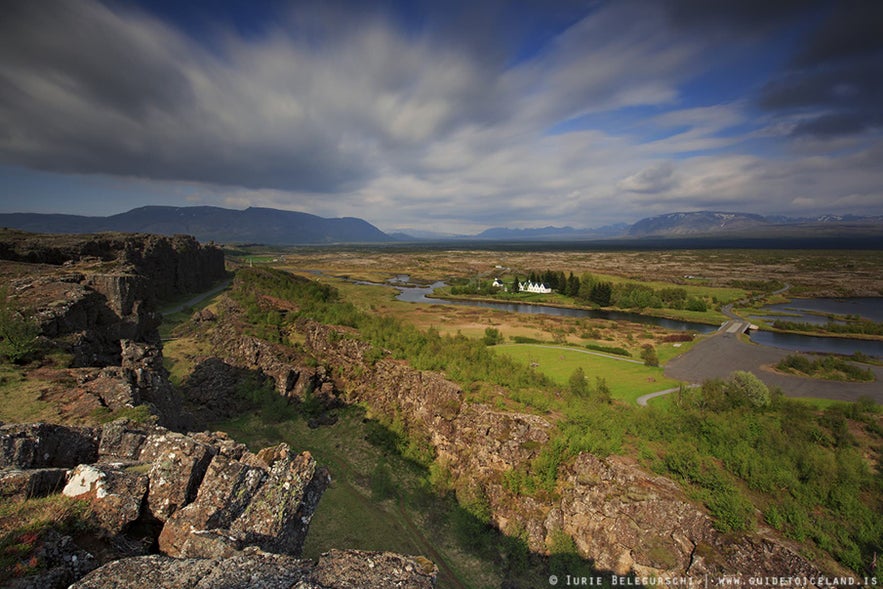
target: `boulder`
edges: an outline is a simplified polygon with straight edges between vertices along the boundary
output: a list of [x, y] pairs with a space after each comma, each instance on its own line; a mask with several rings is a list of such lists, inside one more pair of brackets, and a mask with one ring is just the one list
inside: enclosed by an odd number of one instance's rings
[[139, 461], [153, 463], [149, 472], [149, 489], [147, 499], [147, 506], [151, 515], [163, 523], [175, 512], [195, 499], [201, 482], [215, 451], [210, 445], [200, 442], [182, 434], [165, 431], [149, 435], [142, 446], [139, 457]]
[[48, 530], [43, 535], [34, 557], [39, 568], [37, 574], [10, 580], [2, 586], [7, 589], [66, 589], [70, 584], [96, 568], [98, 563], [93, 555], [78, 547], [70, 536], [60, 534], [53, 530]]
[[147, 587], [172, 587], [183, 589], [290, 589], [296, 586], [306, 589], [314, 585], [296, 585], [308, 577], [309, 563], [289, 556], [265, 553], [251, 550], [228, 558], [206, 559], [179, 559], [156, 555], [123, 559], [109, 563], [91, 573], [72, 585], [70, 589], [141, 589]]
[[123, 464], [78, 465], [71, 473], [67, 483], [62, 492], [65, 496], [91, 500], [93, 515], [100, 529], [108, 536], [117, 536], [130, 524], [140, 517], [142, 508], [148, 485], [147, 475], [127, 469]]
[[21, 500], [37, 497], [43, 497], [58, 492], [66, 483], [67, 468], [41, 468], [24, 470], [12, 469], [0, 471], [0, 498], [16, 499]]
[[256, 546], [270, 552], [299, 555], [314, 511], [322, 494], [330, 481], [327, 471], [319, 467], [309, 453], [293, 454], [286, 444], [261, 451], [258, 455], [247, 453], [239, 461], [219, 454], [213, 458], [195, 501], [174, 514], [166, 521], [159, 539], [160, 550], [169, 556], [190, 557], [208, 557], [221, 555], [237, 550], [242, 546]]
[[437, 567], [422, 557], [413, 558], [390, 553], [348, 550], [332, 551], [322, 555], [317, 565], [287, 555], [271, 554], [250, 548], [231, 556], [207, 559], [188, 558], [179, 559], [156, 555], [128, 558], [109, 563], [92, 572], [73, 585], [70, 589], [140, 589], [146, 587], [174, 587], [178, 589], [213, 589], [221, 587], [225, 589], [356, 589], [375, 588], [430, 589], [435, 586]]
[[97, 461], [99, 440], [97, 429], [82, 427], [72, 427], [54, 424], [35, 423], [33, 424], [11, 424], [0, 426], [0, 467], [29, 468], [71, 468], [79, 464]]
[[409, 557], [387, 552], [369, 552], [353, 550], [333, 550], [322, 555], [312, 574], [312, 580], [322, 587], [338, 589], [361, 589], [366, 587], [416, 589], [432, 589], [435, 585], [438, 569], [434, 563], [422, 557]]
[[125, 419], [120, 419], [102, 425], [101, 438], [98, 451], [99, 457], [103, 460], [126, 460], [135, 461], [140, 458], [142, 448], [149, 434], [153, 432], [159, 433], [166, 430], [138, 423]]

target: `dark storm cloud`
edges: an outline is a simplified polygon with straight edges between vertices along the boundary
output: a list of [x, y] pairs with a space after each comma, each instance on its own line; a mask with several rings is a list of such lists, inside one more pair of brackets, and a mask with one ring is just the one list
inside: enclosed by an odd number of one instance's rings
[[787, 71], [764, 87], [759, 98], [760, 106], [772, 113], [795, 116], [797, 120], [791, 135], [825, 137], [857, 134], [883, 127], [883, 3], [870, 1], [836, 2], [830, 6], [815, 28], [810, 32], [804, 49], [796, 53]]
[[817, 0], [720, 0], [713, 1], [702, 0], [668, 0], [663, 3], [670, 23], [677, 28], [686, 28], [695, 33], [711, 29], [724, 29], [740, 35], [747, 35], [764, 32], [782, 24], [797, 15], [803, 14], [814, 6], [818, 6], [822, 3]]
[[455, 127], [459, 122], [490, 112], [485, 102], [494, 100], [493, 76], [488, 76], [457, 51], [446, 51], [420, 39], [408, 39], [380, 20], [339, 13], [297, 13], [314, 34], [293, 37], [281, 27], [256, 40], [221, 34], [222, 43], [209, 50], [177, 29], [142, 12], [86, 1], [6, 4], [0, 31], [0, 156], [4, 162], [50, 171], [115, 174], [261, 188], [329, 192], [345, 190], [372, 177], [379, 150], [400, 150]]
[[[4, 3], [4, 15], [0, 22], [0, 52], [3, 68], [4, 100], [12, 99], [10, 85], [14, 74], [29, 70], [60, 81], [67, 91], [87, 97], [103, 107], [128, 116], [138, 116], [151, 108], [168, 109], [194, 101], [187, 79], [178, 71], [168, 68], [163, 62], [167, 49], [161, 32], [154, 29], [152, 38], [131, 38], [117, 16], [97, 5], [74, 2], [47, 2], [37, 3], [24, 0]], [[18, 95], [18, 99], [38, 98]]]

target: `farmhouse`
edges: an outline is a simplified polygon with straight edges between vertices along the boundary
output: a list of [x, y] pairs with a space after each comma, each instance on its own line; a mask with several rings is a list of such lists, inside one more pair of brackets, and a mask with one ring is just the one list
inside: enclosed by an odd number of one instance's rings
[[542, 283], [535, 283], [531, 281], [527, 281], [519, 284], [519, 291], [524, 292], [544, 294], [552, 293], [552, 289], [546, 285]]

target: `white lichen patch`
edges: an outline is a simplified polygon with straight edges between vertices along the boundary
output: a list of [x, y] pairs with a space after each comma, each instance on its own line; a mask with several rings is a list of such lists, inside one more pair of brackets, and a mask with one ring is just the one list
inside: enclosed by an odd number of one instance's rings
[[107, 496], [106, 483], [106, 474], [91, 465], [79, 465], [71, 472], [69, 480], [62, 492], [65, 495], [71, 497], [78, 497], [94, 492], [97, 499], [101, 499]]

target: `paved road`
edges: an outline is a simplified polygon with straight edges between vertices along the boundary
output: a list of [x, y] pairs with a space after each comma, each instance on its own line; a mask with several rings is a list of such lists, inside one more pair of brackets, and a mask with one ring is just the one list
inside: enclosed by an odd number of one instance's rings
[[710, 378], [725, 378], [734, 370], [744, 370], [752, 372], [768, 385], [781, 388], [786, 396], [823, 398], [836, 400], [853, 401], [862, 396], [868, 396], [883, 404], [883, 367], [870, 366], [878, 380], [870, 383], [845, 383], [778, 374], [766, 367], [794, 352], [745, 342], [739, 339], [740, 328], [732, 326], [745, 321], [733, 320], [727, 322], [719, 331], [698, 343], [685, 354], [670, 361], [665, 368], [665, 376], [697, 384]]

